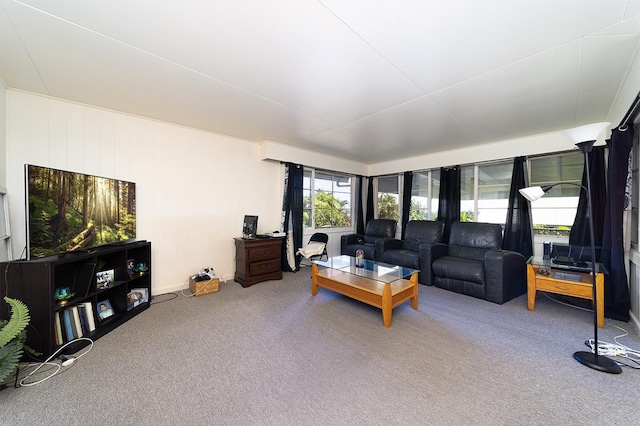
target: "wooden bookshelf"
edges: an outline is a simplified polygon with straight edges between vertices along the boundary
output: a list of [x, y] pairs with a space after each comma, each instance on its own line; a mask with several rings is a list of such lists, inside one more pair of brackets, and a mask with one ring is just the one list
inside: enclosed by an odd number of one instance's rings
[[[95, 340], [149, 308], [151, 295], [151, 243], [146, 240], [99, 247], [84, 251], [72, 252], [25, 261], [0, 262], [0, 299], [6, 296], [21, 300], [28, 306], [31, 318], [30, 325], [27, 329], [27, 345], [47, 357], [68, 341], [81, 336]], [[76, 310], [83, 311], [85, 315], [80, 324], [80, 332], [72, 325], [72, 333], [56, 330], [56, 316], [62, 321], [61, 326], [64, 330], [64, 317]], [[113, 314], [101, 320], [97, 312], [98, 303], [108, 299]], [[56, 289], [69, 288], [70, 297], [65, 300], [57, 300]], [[136, 265], [143, 263], [148, 268], [142, 272], [127, 269], [131, 260]], [[0, 318], [7, 319], [9, 315], [7, 304], [3, 302], [0, 306]], [[73, 353], [86, 344], [79, 341], [78, 345], [70, 345], [67, 353]], [[102, 285], [98, 285], [97, 273], [110, 278]], [[137, 301], [128, 300], [128, 296], [135, 288]], [[146, 301], [139, 301], [140, 294], [146, 295]], [[94, 330], [87, 329], [93, 318]]]

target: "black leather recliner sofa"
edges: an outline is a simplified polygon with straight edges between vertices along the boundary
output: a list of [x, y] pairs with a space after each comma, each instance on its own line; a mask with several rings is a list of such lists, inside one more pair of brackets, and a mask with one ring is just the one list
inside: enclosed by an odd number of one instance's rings
[[[341, 235], [341, 255], [355, 256], [356, 251], [359, 249], [363, 250], [365, 259], [374, 260], [380, 260], [376, 257], [377, 251], [381, 249], [380, 245], [385, 238], [394, 238], [396, 233], [397, 221], [390, 219], [372, 219], [366, 225], [364, 235], [356, 234]], [[378, 243], [378, 249], [375, 248]]]
[[419, 277], [419, 283], [424, 284], [431, 285], [431, 262], [429, 246], [435, 243], [440, 243], [443, 235], [444, 223], [437, 221], [416, 220], [414, 221], [409, 221], [406, 226], [404, 240], [394, 239], [387, 239], [382, 242], [382, 247], [380, 261], [392, 264], [420, 270]]
[[432, 277], [432, 282], [435, 286], [500, 304], [504, 303], [526, 292], [526, 259], [519, 253], [505, 250], [501, 250], [502, 238], [502, 227], [497, 224], [466, 222], [454, 222], [451, 226], [448, 244], [435, 244], [430, 247], [432, 263], [431, 267]]

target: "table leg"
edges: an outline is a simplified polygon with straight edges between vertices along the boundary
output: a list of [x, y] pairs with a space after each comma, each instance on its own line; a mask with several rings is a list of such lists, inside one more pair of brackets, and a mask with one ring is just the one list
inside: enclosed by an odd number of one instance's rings
[[318, 293], [317, 276], [318, 272], [318, 268], [317, 264], [313, 263], [312, 266], [312, 286], [311, 291], [313, 296], [314, 296]]
[[534, 308], [536, 295], [536, 275], [532, 265], [528, 263], [527, 268], [527, 290], [528, 310], [533, 312]]
[[414, 293], [414, 294], [411, 300], [411, 304], [413, 309], [416, 310], [418, 309], [418, 287], [419, 289], [418, 282], [418, 273], [414, 273], [411, 277], [410, 280], [413, 285]]
[[382, 308], [383, 320], [384, 326], [388, 328], [391, 326], [392, 316], [392, 300], [391, 287], [389, 283], [385, 283], [382, 295]]

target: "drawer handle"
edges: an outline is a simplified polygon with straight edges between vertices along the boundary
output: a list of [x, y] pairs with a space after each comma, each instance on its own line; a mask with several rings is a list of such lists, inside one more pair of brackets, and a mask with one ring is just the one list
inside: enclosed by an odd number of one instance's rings
[[569, 290], [569, 287], [565, 287], [557, 285], [556, 284], [555, 288], [561, 290]]
[[270, 250], [266, 250], [262, 252], [262, 256], [265, 257], [269, 257], [271, 255], [271, 251]]

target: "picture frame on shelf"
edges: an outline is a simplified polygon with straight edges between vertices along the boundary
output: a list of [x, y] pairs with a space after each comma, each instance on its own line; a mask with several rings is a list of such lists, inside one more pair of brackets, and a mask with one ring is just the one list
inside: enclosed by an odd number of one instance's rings
[[101, 321], [106, 319], [114, 315], [114, 312], [109, 300], [105, 299], [97, 304], [97, 311], [98, 317]]
[[127, 272], [129, 276], [130, 279], [134, 278], [136, 273], [136, 268], [135, 259], [128, 259], [127, 262]]
[[148, 302], [149, 298], [148, 288], [133, 288], [127, 295], [127, 310], [130, 310], [140, 305], [140, 304]]
[[110, 284], [114, 283], [115, 273], [115, 269], [111, 269], [102, 271], [96, 273], [97, 289], [103, 289], [108, 288]]

